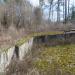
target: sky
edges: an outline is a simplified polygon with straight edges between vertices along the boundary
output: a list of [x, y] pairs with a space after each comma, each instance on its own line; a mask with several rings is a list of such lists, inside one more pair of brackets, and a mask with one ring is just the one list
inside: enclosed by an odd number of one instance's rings
[[[36, 6], [39, 6], [39, 0], [29, 0], [31, 4], [36, 7]], [[45, 16], [45, 18], [48, 18], [49, 15], [49, 13], [48, 13], [48, 9], [46, 9], [44, 10], [44, 16]], [[54, 18], [53, 18], [53, 21], [56, 21], [57, 15], [56, 15], [57, 13], [56, 11], [54, 12]], [[75, 0], [70, 0], [70, 3], [75, 5]], [[63, 17], [63, 14], [61, 18], [61, 21]], [[44, 1], [47, 3], [47, 0]], [[62, 13], [61, 14], [62, 14]]]
[[[39, 0], [29, 0], [33, 6], [39, 6]], [[46, 2], [47, 2], [47, 0], [43, 0]]]
[[[33, 6], [38, 6], [39, 4], [39, 0], [30, 0], [30, 1]], [[75, 4], [75, 0], [70, 0], [71, 3]], [[48, 0], [44, 0], [46, 1]]]
[[38, 6], [39, 4], [39, 0], [29, 0], [32, 5], [34, 6]]
[[[39, 0], [27, 0], [30, 1], [30, 2], [34, 7], [39, 6]], [[49, 14], [48, 12], [50, 11], [47, 9], [46, 10], [45, 8], [44, 13], [45, 18], [48, 18]], [[57, 14], [55, 10], [54, 15], [53, 21], [54, 20], [56, 20], [57, 15], [55, 14]], [[75, 5], [75, 0], [70, 0], [70, 3]], [[47, 1], [49, 0], [44, 0], [46, 3], [47, 5]], [[2, 3], [3, 1], [4, 0], [0, 0]], [[62, 15], [62, 17], [63, 17], [63, 16]]]

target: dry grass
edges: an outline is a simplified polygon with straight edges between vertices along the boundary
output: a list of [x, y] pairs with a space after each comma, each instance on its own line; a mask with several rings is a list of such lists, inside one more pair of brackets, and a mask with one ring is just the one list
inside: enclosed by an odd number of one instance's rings
[[36, 66], [39, 71], [39, 75], [71, 75], [75, 74], [75, 65], [74, 67], [75, 59], [74, 61], [75, 53], [75, 48], [74, 47], [75, 45], [71, 44], [72, 45], [68, 45], [56, 46], [52, 47], [48, 46], [42, 46], [35, 48], [36, 53], [36, 55], [34, 51], [35, 56], [32, 57], [35, 59], [34, 62], [35, 68]]
[[25, 55], [24, 59], [20, 61], [21, 60], [16, 59], [12, 59], [11, 63], [7, 66], [6, 70], [5, 75], [38, 75], [37, 71], [33, 66], [33, 62], [31, 53], [27, 53], [29, 54]]

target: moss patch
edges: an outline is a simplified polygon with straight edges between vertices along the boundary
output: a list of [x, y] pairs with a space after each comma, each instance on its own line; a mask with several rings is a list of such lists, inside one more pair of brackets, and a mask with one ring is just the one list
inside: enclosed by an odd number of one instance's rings
[[62, 31], [53, 31], [49, 32], [45, 32], [35, 33], [31, 34], [34, 36], [38, 36], [49, 35], [55, 35], [60, 34], [64, 34], [64, 32]]
[[25, 42], [27, 41], [32, 37], [38, 36], [49, 35], [54, 35], [59, 34], [63, 34], [63, 32], [56, 31], [54, 32], [44, 32], [46, 33], [42, 32], [38, 33], [33, 33], [29, 35], [24, 37], [16, 42], [16, 45], [20, 46], [21, 45]]
[[[32, 37], [38, 36], [49, 35], [53, 35], [60, 34], [64, 34], [64, 32], [62, 31], [52, 31], [50, 32], [41, 32], [35, 33], [35, 32], [24, 37], [16, 42], [16, 45], [20, 46], [27, 41]], [[9, 48], [12, 48], [10, 47], [8, 48], [4, 49], [6, 48], [1, 49], [2, 53], [4, 51], [8, 51]]]
[[[75, 75], [75, 45], [63, 45], [63, 46], [49, 47], [45, 47], [42, 49], [44, 50], [39, 53], [41, 55], [37, 55], [40, 57], [36, 57], [39, 59], [37, 60], [35, 60], [34, 65], [37, 69], [41, 72], [51, 73], [53, 70], [53, 74], [55, 70], [59, 70], [62, 71], [63, 74], [64, 72], [67, 73], [68, 72], [72, 75], [74, 74]], [[40, 49], [41, 51], [41, 48]]]

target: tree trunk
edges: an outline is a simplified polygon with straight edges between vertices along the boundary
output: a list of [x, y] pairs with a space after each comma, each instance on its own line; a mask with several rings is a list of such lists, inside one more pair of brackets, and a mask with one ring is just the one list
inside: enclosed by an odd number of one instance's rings
[[60, 0], [58, 0], [58, 4], [57, 11], [57, 22], [60, 22]]
[[67, 0], [65, 0], [65, 25], [67, 21]]

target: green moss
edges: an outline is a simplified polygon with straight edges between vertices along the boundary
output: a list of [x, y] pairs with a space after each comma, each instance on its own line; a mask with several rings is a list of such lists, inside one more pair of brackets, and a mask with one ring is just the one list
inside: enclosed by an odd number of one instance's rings
[[38, 69], [43, 71], [47, 70], [49, 66], [49, 62], [44, 60], [40, 60], [36, 62], [35, 63], [34, 65], [38, 67]]
[[[52, 69], [52, 70], [55, 70], [55, 69], [61, 69], [63, 73], [65, 71], [65, 72], [75, 73], [75, 65], [74, 65], [75, 64], [75, 45], [64, 45], [64, 46], [56, 46], [56, 47], [44, 47], [42, 52], [40, 53], [40, 55], [38, 55], [39, 56], [38, 58], [40, 59], [40, 60], [36, 60], [36, 65], [35, 66], [37, 69], [41, 69], [42, 70], [44, 69], [45, 70], [46, 69], [46, 70]], [[44, 68], [42, 68], [43, 66]], [[44, 62], [43, 62], [44, 59]], [[41, 50], [41, 49], [40, 50]], [[40, 60], [41, 60], [41, 61]], [[35, 63], [35, 62], [34, 62]], [[40, 65], [39, 65], [40, 64]], [[47, 66], [46, 65], [47, 65]], [[50, 67], [50, 68], [49, 68]]]
[[16, 45], [20, 46], [21, 45], [32, 37], [45, 35], [52, 35], [59, 34], [63, 34], [63, 32], [56, 31], [54, 32], [43, 32], [37, 33], [33, 33], [25, 37], [24, 37], [16, 42]]
[[6, 52], [6, 54], [11, 47], [7, 47], [9, 48], [4, 49], [6, 48], [3, 49], [2, 47], [1, 52]]
[[21, 39], [16, 42], [16, 45], [20, 46], [30, 39], [32, 37], [29, 36], [27, 37], [25, 37]]
[[62, 31], [53, 31], [49, 32], [43, 32], [37, 33], [33, 33], [32, 36], [37, 36], [48, 35], [53, 35], [60, 34], [64, 34], [64, 32]]
[[[20, 46], [27, 41], [32, 37], [45, 35], [52, 35], [59, 34], [63, 34], [63, 32], [61, 31], [53, 31], [49, 32], [42, 32], [38, 33], [40, 32], [36, 33], [35, 32], [24, 37], [16, 42], [16, 45]], [[2, 53], [4, 51], [8, 51], [9, 48], [12, 48], [10, 47], [8, 48], [4, 49], [6, 48], [1, 49]]]

